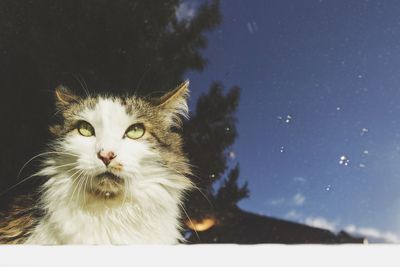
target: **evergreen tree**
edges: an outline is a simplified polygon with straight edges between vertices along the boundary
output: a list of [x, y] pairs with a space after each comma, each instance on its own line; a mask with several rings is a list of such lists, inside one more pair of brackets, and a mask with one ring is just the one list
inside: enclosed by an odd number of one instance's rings
[[28, 73], [34, 73], [38, 83], [42, 82], [42, 89], [49, 84], [56, 86], [63, 74], [67, 72], [82, 75], [94, 89], [107, 91], [141, 89], [146, 93], [153, 91], [164, 91], [172, 88], [179, 82], [183, 73], [188, 70], [202, 70], [207, 62], [200, 54], [199, 50], [206, 47], [207, 41], [204, 33], [220, 23], [219, 0], [214, 0], [199, 7], [194, 17], [189, 19], [177, 18], [176, 11], [183, 2], [179, 0], [114, 0], [35, 0], [31, 1], [19, 0], [0, 0], [0, 47], [3, 71], [8, 70], [7, 74], [24, 76]]
[[238, 180], [240, 171], [239, 170], [239, 164], [235, 164], [237, 165], [232, 169], [230, 171], [227, 179], [225, 179], [222, 185], [219, 189], [215, 200], [218, 210], [225, 211], [234, 209], [238, 208], [237, 203], [244, 198], [248, 198], [249, 194], [248, 186], [247, 182], [241, 186], [238, 185]]
[[225, 209], [235, 207], [238, 201], [248, 196], [247, 184], [241, 187], [237, 185], [239, 173], [239, 167], [238, 165], [229, 171], [228, 177], [220, 188], [215, 193], [216, 184], [222, 180], [230, 166], [229, 159], [230, 150], [237, 136], [235, 113], [239, 102], [240, 95], [238, 87], [232, 87], [224, 96], [223, 91], [223, 86], [219, 83], [214, 83], [210, 88], [208, 93], [201, 96], [198, 101], [195, 113], [191, 114], [191, 118], [184, 126], [185, 149], [188, 153], [190, 161], [194, 166], [194, 175], [193, 179], [198, 189], [194, 191], [189, 195], [186, 206], [189, 217], [198, 220], [210, 216], [215, 217]]

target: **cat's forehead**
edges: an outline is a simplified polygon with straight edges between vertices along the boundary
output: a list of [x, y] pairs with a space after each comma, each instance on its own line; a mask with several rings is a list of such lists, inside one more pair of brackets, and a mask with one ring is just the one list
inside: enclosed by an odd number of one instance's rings
[[103, 118], [118, 119], [125, 118], [136, 119], [142, 117], [146, 117], [146, 114], [150, 114], [155, 111], [153, 107], [148, 103], [140, 99], [133, 97], [126, 98], [116, 97], [109, 97], [99, 96], [95, 98], [89, 98], [82, 102], [81, 106], [76, 110], [79, 116], [87, 117], [85, 118], [90, 119], [96, 119]]
[[126, 107], [120, 99], [116, 98], [109, 98], [99, 97], [95, 104], [85, 106], [80, 113], [81, 116], [91, 119], [108, 117], [123, 118], [121, 117], [133, 116], [132, 112], [128, 112]]

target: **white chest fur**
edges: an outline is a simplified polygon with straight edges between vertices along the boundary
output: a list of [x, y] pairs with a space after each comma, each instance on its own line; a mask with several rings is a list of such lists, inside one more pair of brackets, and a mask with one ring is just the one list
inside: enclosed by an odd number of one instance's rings
[[154, 192], [150, 192], [143, 195], [137, 194], [142, 199], [134, 201], [129, 201], [113, 205], [109, 205], [105, 200], [98, 201], [90, 206], [71, 200], [67, 195], [62, 195], [61, 193], [65, 184], [55, 182], [51, 180], [46, 184], [51, 188], [44, 194], [43, 203], [44, 207], [48, 212], [39, 223], [30, 238], [25, 242], [31, 244], [175, 244], [181, 239], [181, 235], [179, 231], [179, 215], [178, 200], [167, 190], [162, 190], [154, 188]]
[[58, 211], [45, 218], [37, 227], [32, 235], [27, 241], [27, 243], [44, 244], [141, 244], [145, 243], [172, 244], [176, 243], [181, 236], [176, 228], [178, 223], [172, 214], [151, 214], [147, 211], [145, 214], [137, 208], [132, 207], [127, 209], [127, 207], [112, 211], [106, 211], [101, 215], [93, 215], [82, 210], [72, 210], [68, 207], [63, 210]]

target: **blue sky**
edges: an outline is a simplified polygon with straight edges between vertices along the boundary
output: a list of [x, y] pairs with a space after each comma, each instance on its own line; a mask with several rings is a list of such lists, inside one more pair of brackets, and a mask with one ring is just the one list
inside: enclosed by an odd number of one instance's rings
[[315, 0], [293, 1], [284, 0], [254, 1], [225, 0], [220, 2], [224, 21], [221, 26], [208, 35], [209, 45], [203, 54], [209, 61], [209, 65], [202, 73], [194, 72], [186, 73], [191, 80], [192, 97], [191, 104], [192, 109], [198, 95], [207, 90], [212, 81], [221, 80], [226, 88], [237, 85], [243, 89], [238, 113], [238, 138], [233, 149], [241, 168], [241, 181], [249, 181], [250, 198], [242, 201], [239, 207], [258, 213], [292, 220], [337, 231], [343, 228], [354, 234], [366, 235], [379, 239], [398, 242], [400, 235], [400, 89], [400, 1], [333, 1]]

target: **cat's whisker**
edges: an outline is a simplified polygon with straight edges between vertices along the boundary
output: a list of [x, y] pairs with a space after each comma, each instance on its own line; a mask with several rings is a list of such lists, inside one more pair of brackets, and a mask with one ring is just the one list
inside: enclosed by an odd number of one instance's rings
[[84, 84], [86, 89], [89, 93], [90, 96], [90, 92], [86, 82], [84, 78], [81, 76], [82, 81]]
[[80, 85], [82, 89], [88, 98], [89, 96], [90, 98], [90, 95], [88, 91], [83, 84], [81, 80], [81, 76], [79, 74], [79, 76], [73, 73], [70, 73], [74, 78]]
[[86, 191], [87, 185], [89, 178], [88, 174], [87, 176], [87, 170], [84, 174], [84, 178], [85, 180], [83, 188], [83, 196], [84, 202], [86, 205]]
[[85, 92], [87, 97], [90, 98], [90, 96], [91, 96], [85, 80], [84, 79], [81, 75], [78, 75], [80, 79], [79, 80], [79, 84], [80, 82], [81, 86]]
[[[82, 168], [78, 165], [75, 166], [70, 168], [65, 171], [65, 173], [66, 173], [80, 169]], [[51, 171], [53, 171], [57, 169], [59, 169], [59, 167], [66, 167], [64, 166], [57, 166], [55, 167], [51, 167]]]
[[199, 192], [209, 204], [211, 206], [209, 207], [214, 207], [214, 206], [210, 200], [206, 195], [198, 186], [193, 183], [192, 182], [191, 186], [198, 191], [199, 191]]
[[122, 204], [123, 207], [125, 205], [127, 197], [127, 191], [130, 190], [130, 179], [125, 179], [124, 182], [126, 183], [124, 189], [124, 196]]
[[54, 117], [58, 115], [60, 113], [66, 110], [67, 108], [68, 107], [64, 108], [59, 108], [56, 110], [57, 111], [53, 113], [52, 117]]
[[40, 157], [43, 156], [51, 154], [68, 155], [77, 157], [78, 155], [70, 153], [62, 152], [51, 151], [49, 152], [44, 152], [34, 156], [27, 161], [21, 168], [19, 172], [18, 171], [17, 179], [19, 178], [22, 172], [27, 165], [35, 159]]
[[[5, 190], [1, 192], [0, 191], [0, 196], [15, 188], [16, 187], [21, 184], [36, 176], [40, 176], [40, 173], [36, 173], [32, 175], [23, 179], [16, 184], [13, 185]], [[74, 164], [76, 163], [70, 163], [72, 164], [67, 164], [59, 166], [53, 167], [53, 169], [57, 169], [63, 167], [69, 166]], [[78, 168], [77, 166], [69, 169], [67, 170], [70, 171]]]
[[1, 196], [6, 193], [13, 189], [19, 185], [23, 183], [36, 176], [38, 176], [38, 174], [34, 174], [30, 176], [26, 178], [25, 178], [16, 184], [13, 185], [8, 188], [0, 193], [0, 197]]
[[81, 167], [77, 165], [78, 166], [75, 166], [67, 170], [68, 172], [76, 170], [81, 169]]
[[[86, 179], [85, 178], [84, 172], [82, 172], [78, 178], [80, 180], [77, 192], [77, 199], [80, 206], [85, 203], [85, 197], [83, 189]], [[80, 195], [81, 195], [81, 192], [83, 195], [83, 201], [84, 199], [83, 203], [82, 203]]]
[[[189, 221], [189, 222], [193, 227], [194, 225], [191, 219], [183, 206], [179, 201], [178, 203], [179, 205], [182, 209], [186, 216]], [[200, 239], [200, 238], [198, 234], [198, 233], [195, 228], [193, 230], [195, 233], [198, 239], [199, 241]]]
[[[191, 183], [191, 186], [195, 189], [199, 191], [199, 192], [205, 199], [210, 205], [212, 207], [214, 206], [210, 200], [205, 194], [195, 183]], [[183, 176], [185, 175], [185, 174], [175, 169], [173, 169], [174, 171]]]
[[[66, 164], [58, 166], [51, 167], [52, 170], [58, 170], [58, 169], [67, 167], [72, 165], [73, 166], [75, 167], [68, 168], [70, 169], [66, 170], [69, 171], [79, 168], [78, 163], [74, 162], [72, 163]], [[75, 166], [73, 165], [77, 165]]]
[[82, 188], [85, 182], [85, 177], [84, 175], [85, 171], [81, 172], [77, 179], [79, 179], [80, 180], [77, 192], [77, 197], [78, 203], [81, 205], [82, 204], [80, 200], [81, 200], [80, 197], [80, 193], [82, 192]]
[[83, 181], [81, 186], [80, 191], [83, 191], [83, 203], [86, 204], [86, 187], [88, 179], [87, 172], [85, 172], [87, 171], [83, 172], [82, 177], [83, 175]]
[[[69, 203], [71, 202], [74, 196], [78, 186], [80, 182], [79, 178], [80, 174], [84, 171], [83, 170], [79, 170], [77, 171], [69, 177], [72, 181], [72, 185], [74, 185], [74, 183], [76, 183], [74, 187], [73, 193], [72, 193], [70, 198]], [[77, 174], [79, 173], [78, 177], [74, 179], [72, 178]]]
[[[156, 160], [157, 162], [157, 163], [161, 165], [166, 166], [165, 162], [164, 164], [162, 158], [156, 155], [152, 155], [151, 157], [146, 157], [141, 160], [141, 162], [148, 163], [153, 163], [153, 165]], [[188, 162], [185, 162], [185, 165], [193, 169], [197, 169], [198, 167]]]
[[[72, 182], [74, 186], [74, 188], [70, 198], [69, 203], [71, 203], [75, 198], [75, 193], [78, 189], [78, 187], [81, 181], [79, 178], [79, 174], [83, 173], [81, 172], [83, 171], [80, 171], [76, 178], [75, 177], [72, 181], [74, 182]], [[70, 179], [72, 177], [71, 175]]]
[[[149, 164], [150, 166], [154, 165], [155, 166], [160, 166], [168, 170], [172, 170], [178, 174], [184, 176], [192, 173], [190, 171], [186, 172], [184, 172], [180, 171], [175, 168], [171, 167], [173, 166], [168, 166], [160, 160], [160, 162], [156, 162], [158, 163], [156, 165], [153, 159], [144, 159], [143, 162]], [[188, 165], [190, 165], [189, 163]]]
[[55, 167], [52, 168], [55, 169], [56, 169], [65, 167], [73, 165], [77, 165], [79, 163], [75, 162], [71, 162], [71, 163], [64, 164], [62, 165], [58, 165]]
[[[210, 200], [206, 195], [196, 184], [192, 183], [191, 184], [192, 188], [196, 189], [204, 198], [208, 203], [209, 203], [210, 207], [214, 207], [213, 203]], [[183, 173], [178, 171], [179, 170], [174, 169], [172, 169], [176, 172], [181, 175], [185, 175]], [[199, 237], [197, 233], [196, 231], [197, 238], [198, 237]]]
[[150, 66], [146, 66], [146, 67], [143, 73], [136, 86], [134, 90], [134, 94], [136, 94], [140, 89], [141, 82], [142, 82], [146, 75], [150, 70], [151, 68]]
[[68, 177], [71, 181], [73, 187], [74, 185], [74, 190], [71, 196], [71, 198], [72, 198], [76, 188], [76, 185], [78, 181], [77, 179], [73, 179], [73, 178], [76, 174], [80, 172], [80, 170], [79, 170], [75, 172], [70, 176]]
[[93, 190], [93, 175], [90, 175], [90, 190]]
[[53, 113], [52, 117], [54, 117], [58, 115], [58, 114], [63, 112], [68, 109], [68, 106], [62, 108], [61, 107], [57, 108], [56, 112]]

